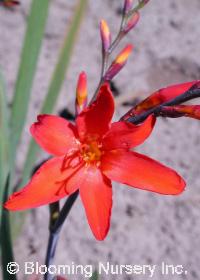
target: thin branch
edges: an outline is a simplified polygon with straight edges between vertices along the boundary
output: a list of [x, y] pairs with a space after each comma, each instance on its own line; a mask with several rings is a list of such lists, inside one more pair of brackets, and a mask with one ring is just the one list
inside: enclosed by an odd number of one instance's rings
[[[47, 252], [46, 257], [45, 264], [47, 268], [52, 264], [54, 259], [58, 241], [59, 237], [59, 234], [63, 224], [69, 214], [72, 207], [78, 196], [79, 192], [77, 190], [76, 192], [69, 196], [64, 205], [58, 216], [57, 220], [52, 223], [50, 227], [50, 232], [49, 236]], [[53, 276], [51, 275], [47, 272], [44, 276], [44, 280], [52, 280]]]
[[109, 60], [111, 55], [114, 50], [118, 45], [121, 41], [125, 34], [123, 29], [127, 19], [126, 14], [123, 13], [121, 22], [119, 30], [115, 38], [111, 44], [107, 52], [103, 52], [102, 50], [102, 61], [101, 74], [98, 86], [97, 87], [95, 93], [90, 102], [90, 104], [95, 100], [99, 90], [101, 86], [104, 82], [104, 76], [107, 69], [108, 63]]
[[[59, 237], [59, 233], [54, 233], [50, 232], [48, 243], [47, 252], [45, 263], [45, 265], [48, 269], [49, 267], [53, 262], [56, 250]], [[52, 280], [54, 276], [53, 276], [47, 272], [44, 276], [44, 280]]]
[[60, 212], [59, 218], [57, 220], [55, 224], [55, 225], [51, 231], [55, 233], [59, 231], [65, 220], [69, 214], [70, 211], [72, 207], [78, 196], [79, 192], [80, 191], [76, 191], [76, 192], [69, 196], [62, 209]]
[[112, 44], [111, 43], [108, 53], [109, 51], [109, 55], [111, 54], [118, 45], [122, 39], [125, 35], [124, 30], [124, 26], [126, 22], [127, 17], [126, 16], [124, 13], [122, 16], [122, 18], [120, 26], [118, 33], [116, 37], [113, 41]]

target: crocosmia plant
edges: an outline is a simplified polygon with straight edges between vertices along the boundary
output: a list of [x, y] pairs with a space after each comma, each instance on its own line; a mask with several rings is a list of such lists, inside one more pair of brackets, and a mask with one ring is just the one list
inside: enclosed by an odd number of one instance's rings
[[[141, 10], [151, 5], [151, 1], [139, 0], [140, 1], [125, 0], [121, 9], [122, 20], [118, 34], [113, 38], [108, 24], [105, 19], [101, 20], [99, 26], [102, 54], [102, 63], [100, 79], [92, 96], [88, 94], [88, 83], [86, 73], [80, 69], [80, 73], [74, 93], [74, 109], [75, 115], [70, 117], [60, 116], [52, 113], [53, 107], [61, 87], [63, 81], [78, 28], [81, 22], [82, 15], [87, 6], [85, 0], [78, 3], [67, 36], [64, 41], [42, 110], [33, 124], [29, 124], [32, 138], [24, 168], [24, 172], [16, 186], [14, 161], [16, 157], [17, 151], [27, 112], [31, 88], [35, 72], [45, 25], [48, 13], [49, 1], [43, 1], [33, 0], [22, 55], [20, 68], [13, 103], [13, 109], [9, 120], [4, 98], [4, 87], [1, 85], [1, 104], [0, 113], [2, 122], [0, 123], [1, 135], [0, 157], [2, 169], [0, 175], [0, 180], [2, 191], [1, 232], [2, 242], [7, 246], [2, 246], [2, 261], [3, 267], [14, 260], [10, 232], [10, 211], [15, 212], [48, 205], [50, 210], [49, 239], [45, 262], [46, 268], [53, 264], [59, 235], [71, 209], [79, 195], [83, 204], [87, 220], [95, 239], [102, 242], [107, 236], [110, 228], [111, 220], [112, 203], [114, 199], [112, 181], [137, 189], [162, 195], [181, 195], [186, 187], [186, 183], [182, 176], [170, 167], [159, 162], [146, 155], [136, 152], [136, 147], [142, 144], [152, 134], [158, 118], [174, 118], [187, 117], [200, 120], [200, 105], [185, 103], [200, 96], [200, 80], [195, 80], [165, 87], [154, 92], [144, 99], [131, 106], [118, 120], [113, 120], [116, 110], [113, 81], [125, 66], [134, 48], [131, 43], [125, 45], [114, 55], [115, 48], [120, 46], [125, 36], [137, 26], [141, 16]], [[41, 149], [48, 153], [50, 157], [35, 168], [37, 153]], [[20, 3], [16, 1], [3, 0], [1, 6], [18, 9]], [[47, 280], [53, 279], [47, 268], [44, 277]], [[7, 270], [3, 269], [3, 279], [9, 279]], [[54, 279], [66, 279], [55, 275]], [[31, 44], [33, 44], [33, 50], [28, 51]], [[25, 76], [26, 69], [30, 69]], [[29, 35], [32, 31], [33, 37]]]

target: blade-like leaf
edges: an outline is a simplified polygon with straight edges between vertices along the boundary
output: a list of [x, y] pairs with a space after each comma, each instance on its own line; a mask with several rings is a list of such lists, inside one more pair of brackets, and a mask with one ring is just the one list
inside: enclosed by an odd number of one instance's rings
[[[8, 177], [9, 167], [9, 138], [8, 117], [8, 109], [6, 99], [5, 86], [3, 78], [1, 72], [0, 73], [0, 205], [2, 205], [4, 191], [6, 182], [6, 178]], [[0, 216], [1, 218], [1, 214], [2, 206], [0, 206]]]
[[[49, 87], [48, 92], [42, 107], [41, 113], [51, 113], [54, 107], [66, 74], [66, 71], [69, 65], [72, 53], [81, 22], [84, 13], [87, 5], [87, 0], [79, 0], [77, 7], [73, 16], [73, 19], [65, 37], [62, 49], [61, 49], [57, 64], [54, 71]], [[32, 141], [31, 141], [28, 152], [24, 167], [24, 168], [21, 186], [28, 180], [36, 158], [36, 156], [39, 150], [37, 145]]]
[[[13, 175], [14, 165], [14, 159], [16, 154], [16, 150], [22, 131], [25, 122], [25, 118], [27, 113], [30, 94], [38, 59], [40, 49], [44, 32], [45, 24], [47, 19], [49, 3], [49, 0], [33, 0], [29, 17], [28, 22], [23, 48], [21, 56], [21, 61], [17, 79], [13, 103], [11, 115], [10, 128], [11, 126], [11, 148], [10, 154], [12, 158], [8, 162], [13, 164], [10, 166], [11, 172], [11, 179]], [[2, 265], [3, 279], [8, 279], [13, 280], [17, 279], [15, 275], [11, 275], [6, 271], [6, 267], [8, 263], [13, 261], [12, 241], [11, 237], [9, 213], [4, 209], [2, 212], [1, 228], [0, 232], [2, 260]], [[11, 190], [12, 179], [9, 183], [7, 180], [7, 186], [3, 193], [4, 197], [4, 200], [6, 200]]]
[[3, 279], [8, 280], [17, 280], [16, 275], [12, 275], [8, 273], [7, 268], [8, 263], [9, 263], [14, 261], [13, 253], [12, 242], [10, 242], [11, 238], [11, 233], [9, 219], [9, 212], [5, 210], [3, 210], [2, 213], [1, 232], [0, 231], [1, 241], [1, 251], [2, 265], [2, 269]]
[[12, 155], [15, 156], [16, 148], [20, 138], [25, 121], [28, 108], [29, 99], [34, 76], [35, 74], [37, 63], [41, 46], [46, 23], [48, 14], [49, 0], [33, 0], [28, 21], [27, 29], [26, 31], [23, 48], [21, 56], [21, 61], [18, 74], [15, 91], [12, 109], [11, 116], [11, 129], [12, 151]]
[[[17, 280], [16, 275], [14, 274], [9, 274], [7, 270], [7, 266], [9, 263], [14, 261], [13, 251], [12, 244], [11, 232], [10, 223], [10, 214], [7, 210], [3, 209], [2, 208], [1, 219], [0, 235], [1, 247], [1, 255], [2, 271], [3, 279], [6, 280]], [[9, 175], [6, 181], [6, 185], [4, 191], [3, 197], [3, 201], [6, 201], [8, 197], [9, 185]]]
[[97, 271], [95, 270], [93, 274], [92, 273], [92, 277], [90, 277], [90, 280], [99, 280], [99, 275]]

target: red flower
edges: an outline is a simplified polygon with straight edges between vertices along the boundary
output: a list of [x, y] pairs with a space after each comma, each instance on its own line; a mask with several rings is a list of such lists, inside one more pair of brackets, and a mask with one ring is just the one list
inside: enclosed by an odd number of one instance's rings
[[53, 115], [44, 115], [38, 116], [38, 121], [31, 126], [31, 132], [37, 143], [46, 151], [55, 156], [42, 165], [27, 185], [21, 191], [14, 193], [6, 203], [5, 207], [10, 210], [22, 210], [47, 204], [54, 202], [79, 189], [81, 198], [84, 206], [89, 224], [94, 235], [99, 240], [103, 240], [106, 236], [109, 229], [112, 204], [112, 189], [111, 180], [117, 181], [138, 188], [162, 194], [178, 194], [182, 192], [185, 186], [184, 180], [174, 171], [148, 157], [129, 150], [142, 143], [150, 134], [154, 125], [154, 118], [150, 116], [143, 124], [137, 126], [126, 122], [117, 122], [110, 124], [114, 111], [114, 101], [108, 83], [101, 87], [96, 101], [80, 113], [76, 119], [76, 127], [64, 119]]

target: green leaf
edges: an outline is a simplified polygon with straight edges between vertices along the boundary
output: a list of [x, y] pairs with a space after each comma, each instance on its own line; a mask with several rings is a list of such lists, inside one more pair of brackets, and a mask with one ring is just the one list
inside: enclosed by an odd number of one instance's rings
[[[17, 280], [16, 275], [12, 275], [7, 272], [7, 265], [9, 262], [13, 262], [14, 260], [12, 245], [11, 231], [10, 226], [10, 214], [7, 210], [3, 209], [1, 214], [2, 214], [0, 231], [1, 249], [1, 255], [2, 271], [3, 279], [6, 280]], [[9, 187], [9, 176], [7, 179], [6, 186], [4, 190], [4, 194], [3, 201], [6, 201], [8, 197]]]
[[33, 0], [28, 21], [27, 29], [26, 31], [23, 48], [21, 56], [21, 61], [18, 74], [15, 91], [12, 109], [11, 116], [11, 132], [12, 148], [12, 152], [11, 156], [15, 157], [17, 145], [19, 141], [22, 132], [26, 117], [32, 85], [36, 70], [39, 55], [43, 37], [48, 14], [49, 0]]
[[10, 242], [11, 238], [11, 233], [9, 219], [9, 212], [3, 209], [2, 214], [1, 232], [1, 251], [2, 265], [2, 269], [3, 279], [6, 280], [17, 280], [16, 275], [10, 275], [7, 271], [7, 264], [14, 261], [12, 246], [12, 243]]
[[[51, 113], [54, 108], [57, 99], [66, 74], [67, 69], [69, 66], [72, 53], [76, 40], [77, 35], [87, 4], [87, 0], [79, 0], [79, 1], [69, 28], [67, 28], [67, 32], [61, 49], [57, 64], [54, 71], [49, 87], [48, 92], [41, 110], [41, 114], [46, 113]], [[32, 139], [30, 144], [27, 156], [25, 163], [24, 168], [21, 185], [23, 185], [27, 181], [29, 177], [37, 156], [39, 149]]]
[[93, 274], [92, 273], [92, 277], [90, 277], [90, 280], [99, 280], [99, 275], [97, 271], [95, 270]]
[[[8, 117], [8, 109], [6, 99], [6, 93], [4, 80], [0, 71], [0, 205], [2, 205], [4, 192], [7, 176], [8, 178], [9, 166], [9, 136]], [[2, 206], [1, 208], [0, 206], [0, 218], [1, 216]]]
[[17, 212], [10, 212], [10, 224], [12, 225], [11, 229], [11, 233], [12, 239], [13, 241], [17, 240], [17, 239], [20, 235], [22, 231], [25, 220], [26, 217], [29, 212], [27, 211], [21, 211]]
[[[10, 121], [11, 135], [11, 141], [10, 158], [9, 160], [11, 172], [10, 176], [12, 179], [14, 167], [14, 161], [16, 153], [17, 145], [20, 139], [28, 108], [29, 99], [33, 80], [35, 73], [43, 36], [48, 13], [49, 0], [33, 0], [30, 13], [21, 57], [21, 61], [17, 79]], [[2, 217], [1, 221], [0, 238], [1, 242], [2, 264], [3, 279], [16, 280], [16, 276], [8, 274], [6, 267], [8, 263], [13, 261], [12, 240], [10, 226], [10, 217], [8, 211], [3, 210], [1, 214]], [[1, 196], [4, 196], [3, 201], [7, 200], [12, 184], [12, 180], [7, 180], [7, 187], [2, 191]], [[1, 180], [5, 181], [6, 171], [3, 171], [3, 175], [1, 175]], [[0, 145], [5, 145], [4, 140]], [[2, 111], [2, 107], [0, 104], [1, 109]], [[0, 117], [2, 114], [1, 110]]]

